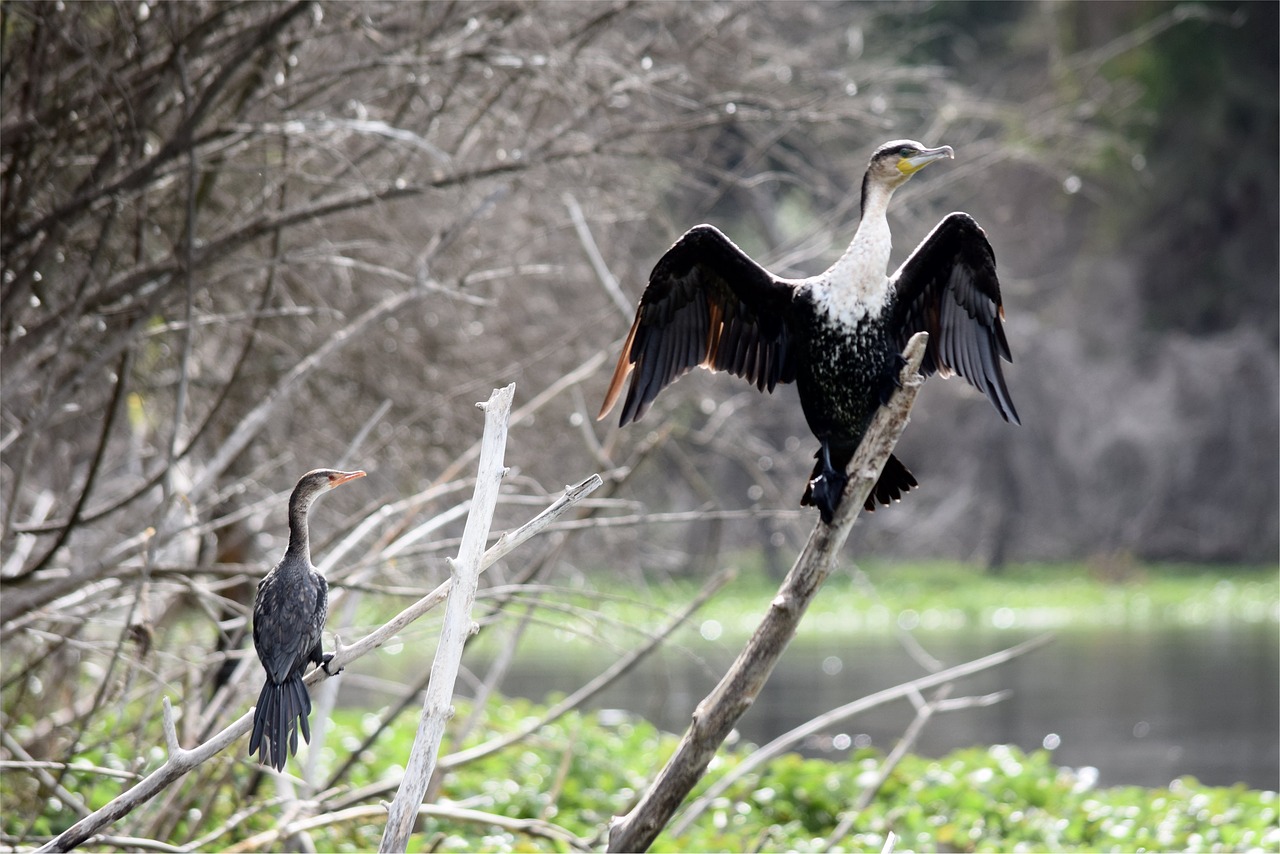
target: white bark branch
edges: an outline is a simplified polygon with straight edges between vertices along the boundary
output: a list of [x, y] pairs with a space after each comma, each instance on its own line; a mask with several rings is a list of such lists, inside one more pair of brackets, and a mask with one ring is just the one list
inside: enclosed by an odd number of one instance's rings
[[387, 821], [379, 851], [406, 851], [412, 828], [437, 761], [447, 722], [454, 714], [453, 693], [466, 641], [475, 630], [472, 613], [484, 551], [505, 468], [503, 463], [514, 384], [493, 392], [483, 407], [485, 411], [485, 424], [476, 486], [457, 559], [450, 561], [452, 584], [418, 730], [400, 787], [389, 808]]
[[[415, 815], [430, 816], [446, 820], [496, 827], [509, 832], [530, 835], [569, 845], [573, 850], [590, 851], [590, 845], [567, 829], [544, 820], [516, 818], [459, 807], [423, 804], [417, 807]], [[227, 852], [245, 852], [259, 850], [295, 833], [313, 830], [332, 825], [356, 822], [368, 824], [380, 819], [385, 810], [381, 805], [361, 805], [298, 820], [248, 838], [228, 849]]]

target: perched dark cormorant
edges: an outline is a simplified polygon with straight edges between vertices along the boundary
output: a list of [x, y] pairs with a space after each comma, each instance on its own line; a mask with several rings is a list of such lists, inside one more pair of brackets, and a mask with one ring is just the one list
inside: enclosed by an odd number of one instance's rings
[[[824, 521], [830, 523], [847, 481], [846, 468], [879, 406], [894, 393], [906, 341], [919, 330], [930, 334], [921, 373], [959, 374], [986, 395], [1005, 419], [1020, 424], [998, 361], [1011, 361], [993, 252], [984, 232], [970, 215], [958, 212], [947, 215], [891, 277], [886, 275], [892, 243], [886, 215], [892, 192], [929, 163], [954, 156], [950, 146], [930, 149], [915, 141], [901, 140], [883, 144], [872, 156], [862, 184], [861, 221], [848, 249], [828, 271], [806, 279], [783, 279], [765, 270], [712, 225], [699, 225], [686, 232], [654, 266], [598, 417], [603, 418], [617, 402], [628, 375], [632, 376], [619, 424], [639, 420], [662, 389], [696, 366], [732, 372], [768, 392], [779, 383], [796, 382], [806, 420], [820, 443], [814, 472], [800, 504], [817, 506]], [[864, 507], [890, 503], [917, 484], [913, 475], [891, 455]]]
[[253, 642], [267, 676], [255, 709], [249, 752], [259, 751], [259, 760], [283, 771], [288, 755], [296, 753], [298, 742], [297, 726], [300, 722], [303, 739], [309, 743], [310, 696], [302, 679], [309, 663], [317, 664], [331, 676], [328, 665], [333, 656], [322, 652], [322, 634], [327, 615], [328, 595], [327, 582], [311, 563], [308, 534], [308, 512], [313, 501], [321, 494], [348, 481], [365, 476], [363, 471], [346, 472], [319, 468], [304, 475], [295, 486], [289, 501], [289, 543], [283, 559], [259, 582], [253, 615]]

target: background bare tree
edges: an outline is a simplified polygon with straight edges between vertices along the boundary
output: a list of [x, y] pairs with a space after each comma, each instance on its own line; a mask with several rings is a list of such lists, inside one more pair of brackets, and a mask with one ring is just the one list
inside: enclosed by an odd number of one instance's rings
[[[11, 752], [63, 763], [84, 753], [86, 732], [158, 689], [182, 693], [184, 737], [203, 738], [243, 710], [246, 617], [255, 582], [284, 542], [284, 496], [301, 472], [320, 464], [367, 468], [367, 489], [337, 494], [316, 512], [317, 545], [339, 590], [332, 627], [365, 627], [360, 590], [431, 588], [458, 540], [477, 446], [473, 404], [495, 386], [519, 383], [507, 458], [514, 467], [494, 524], [507, 529], [566, 482], [600, 470], [611, 498], [589, 505], [635, 522], [588, 530], [496, 572], [495, 581], [696, 574], [728, 543], [759, 545], [786, 563], [812, 525], [794, 506], [809, 465], [808, 435], [789, 388], [768, 401], [721, 378], [693, 375], [666, 394], [644, 425], [622, 432], [592, 420], [628, 312], [655, 257], [687, 226], [709, 219], [781, 273], [813, 273], [843, 248], [857, 220], [857, 183], [874, 144], [901, 135], [956, 147], [957, 164], [905, 189], [894, 212], [900, 251], [915, 243], [944, 211], [963, 206], [988, 227], [1001, 264], [1016, 360], [1010, 381], [1027, 423], [1022, 431], [993, 427], [982, 402], [958, 384], [930, 384], [901, 448], [926, 485], [892, 513], [874, 514], [860, 536], [862, 549], [1003, 561], [1112, 552], [1205, 559], [1271, 559], [1279, 541], [1275, 477], [1277, 403], [1274, 253], [1259, 248], [1275, 235], [1274, 97], [1229, 150], [1261, 151], [1259, 171], [1199, 185], [1210, 211], [1262, 211], [1242, 224], [1249, 260], [1222, 264], [1185, 286], [1200, 296], [1235, 276], [1214, 322], [1195, 326], [1190, 308], [1153, 327], [1149, 307], [1168, 303], [1167, 245], [1150, 239], [1136, 258], [1095, 236], [1118, 227], [1144, 235], [1163, 210], [1151, 200], [1177, 170], [1170, 151], [1113, 117], [1127, 115], [1154, 137], [1144, 89], [1109, 70], [1110, 59], [1166, 36], [1239, 31], [1232, 14], [1170, 7], [1125, 15], [1070, 7], [1015, 7], [971, 37], [961, 10], [819, 4], [619, 3], [5, 3], [0, 9], [3, 272], [0, 276], [0, 599], [5, 729], [23, 724]], [[232, 773], [229, 757], [131, 821], [137, 835], [169, 839], [202, 788]], [[132, 775], [161, 737], [153, 720], [120, 742]], [[62, 783], [66, 768], [24, 790], [17, 815]], [[998, 41], [1007, 65], [973, 61]], [[667, 512], [680, 524], [639, 524]], [[1119, 203], [1137, 213], [1115, 226]]]

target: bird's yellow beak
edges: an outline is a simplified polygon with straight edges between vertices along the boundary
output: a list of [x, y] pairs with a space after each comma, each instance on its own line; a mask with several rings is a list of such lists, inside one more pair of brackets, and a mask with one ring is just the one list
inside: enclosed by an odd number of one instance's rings
[[935, 149], [925, 149], [914, 155], [900, 158], [898, 165], [899, 171], [907, 176], [911, 176], [925, 166], [940, 159], [954, 159], [953, 149], [949, 146], [942, 146]]

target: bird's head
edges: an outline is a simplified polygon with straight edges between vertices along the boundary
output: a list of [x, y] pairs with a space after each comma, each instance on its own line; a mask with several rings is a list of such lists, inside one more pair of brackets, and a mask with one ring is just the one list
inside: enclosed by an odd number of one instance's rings
[[316, 469], [305, 474], [298, 482], [294, 491], [294, 496], [304, 504], [308, 504], [317, 496], [329, 490], [355, 479], [366, 476], [365, 471], [343, 471], [328, 469]]
[[867, 174], [863, 175], [863, 212], [867, 211], [867, 197], [873, 186], [891, 193], [907, 182], [910, 177], [936, 160], [950, 159], [956, 155], [948, 145], [935, 149], [929, 149], [915, 140], [894, 140], [879, 147], [867, 166]]
[[920, 170], [929, 164], [941, 159], [950, 159], [954, 157], [953, 149], [948, 145], [930, 149], [918, 142], [910, 140], [895, 140], [880, 146], [871, 157], [868, 169], [868, 177], [893, 188], [899, 186]]

